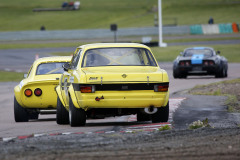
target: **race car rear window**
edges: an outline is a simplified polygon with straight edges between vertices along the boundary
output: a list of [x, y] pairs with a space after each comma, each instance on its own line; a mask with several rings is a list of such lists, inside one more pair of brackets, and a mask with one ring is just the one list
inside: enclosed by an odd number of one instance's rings
[[213, 54], [212, 50], [206, 49], [189, 49], [185, 51], [184, 56], [185, 57], [190, 57], [196, 54], [200, 55], [199, 54], [204, 55], [204, 57], [209, 57], [213, 56]]
[[65, 62], [58, 62], [54, 63], [43, 63], [39, 64], [37, 68], [36, 75], [40, 75], [51, 74], [62, 74], [64, 72], [63, 67], [62, 67]]
[[156, 63], [151, 53], [147, 49], [141, 48], [97, 48], [95, 49], [87, 50], [84, 56], [82, 67], [87, 67], [106, 66], [156, 66]]

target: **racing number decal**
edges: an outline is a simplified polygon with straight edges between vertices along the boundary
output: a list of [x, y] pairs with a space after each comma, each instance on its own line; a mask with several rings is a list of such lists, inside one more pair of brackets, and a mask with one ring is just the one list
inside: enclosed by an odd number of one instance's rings
[[69, 88], [68, 83], [68, 75], [64, 74], [63, 74], [61, 78], [61, 93], [63, 100], [66, 105], [68, 104], [68, 86]]

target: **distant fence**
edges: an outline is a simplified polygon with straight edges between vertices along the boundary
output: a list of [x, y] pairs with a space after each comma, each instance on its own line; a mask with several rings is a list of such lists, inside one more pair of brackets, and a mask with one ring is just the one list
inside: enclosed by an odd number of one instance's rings
[[[41, 31], [27, 31], [5, 32], [0, 32], [0, 40], [34, 40], [65, 39], [81, 39], [108, 38], [112, 38], [114, 33], [109, 30], [111, 29], [84, 29], [82, 30], [61, 30], [47, 31], [49, 30]], [[142, 28], [119, 28], [117, 32], [117, 36], [119, 37], [134, 36], [149, 36], [158, 35], [158, 27], [144, 27]], [[172, 34], [176, 35], [177, 34], [189, 34], [190, 32], [189, 26], [165, 26], [167, 27], [163, 27], [163, 34], [167, 35]]]
[[[5, 32], [0, 32], [0, 40], [4, 41], [15, 40], [45, 40], [68, 39], [86, 39], [103, 38], [101, 39], [108, 38], [112, 38], [114, 34], [114, 33], [109, 30], [111, 29], [85, 29], [81, 30], [59, 30], [47, 31], [49, 30], [41, 31], [27, 31]], [[235, 24], [223, 24], [203, 25], [181, 26], [164, 26], [162, 32], [163, 30], [163, 35], [170, 35], [193, 34], [212, 34], [227, 33], [238, 32], [239, 30], [238, 26], [235, 22]], [[119, 37], [136, 36], [151, 36], [158, 35], [158, 27], [143, 27], [141, 28], [119, 28], [117, 32], [117, 36]]]
[[216, 24], [198, 25], [194, 25], [190, 26], [190, 33], [193, 34], [211, 34], [228, 33], [239, 32], [239, 26], [235, 23], [230, 23], [226, 24]]

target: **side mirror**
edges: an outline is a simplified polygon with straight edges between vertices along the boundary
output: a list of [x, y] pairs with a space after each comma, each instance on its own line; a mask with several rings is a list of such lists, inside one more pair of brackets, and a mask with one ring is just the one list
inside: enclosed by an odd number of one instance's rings
[[68, 71], [70, 68], [70, 63], [64, 63], [62, 67], [63, 67], [64, 71]]
[[217, 51], [217, 54], [220, 54], [220, 51]]
[[28, 74], [24, 74], [24, 78], [27, 78]]
[[180, 55], [183, 55], [183, 52], [180, 52]]

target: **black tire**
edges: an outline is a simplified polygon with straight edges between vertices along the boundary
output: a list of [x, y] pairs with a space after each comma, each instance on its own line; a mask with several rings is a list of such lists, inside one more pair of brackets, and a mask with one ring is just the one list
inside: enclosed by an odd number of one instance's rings
[[228, 72], [226, 68], [225, 73], [225, 77], [228, 77]]
[[181, 73], [180, 78], [185, 79], [187, 78], [187, 75], [186, 74], [182, 74]]
[[39, 117], [39, 113], [29, 113], [29, 119], [32, 119], [37, 120]]
[[71, 97], [69, 97], [69, 122], [72, 127], [79, 126], [85, 126], [86, 122], [86, 113], [83, 109], [79, 108], [76, 108], [73, 103]]
[[17, 101], [15, 97], [14, 98], [14, 112], [15, 122], [28, 122], [29, 120], [28, 114], [27, 110], [20, 105]]
[[215, 77], [217, 78], [221, 78], [225, 77], [225, 72], [226, 74], [225, 69], [225, 67], [223, 67], [220, 69], [219, 70], [216, 74]]
[[165, 107], [161, 107], [157, 109], [159, 110], [154, 114], [152, 116], [152, 123], [167, 122], [169, 117], [169, 101]]
[[225, 78], [226, 76], [226, 67], [224, 65], [223, 70], [222, 77]]
[[137, 114], [137, 121], [141, 122], [142, 121], [150, 121], [151, 120], [151, 116], [148, 114], [142, 113], [140, 110]]
[[57, 124], [69, 124], [69, 114], [68, 112], [61, 102], [58, 96], [57, 98], [57, 107], [56, 120]]
[[173, 76], [175, 79], [180, 77], [179, 74], [179, 73], [175, 68], [173, 71]]

